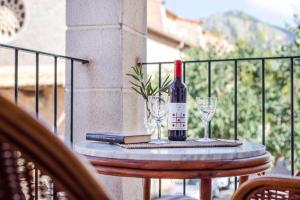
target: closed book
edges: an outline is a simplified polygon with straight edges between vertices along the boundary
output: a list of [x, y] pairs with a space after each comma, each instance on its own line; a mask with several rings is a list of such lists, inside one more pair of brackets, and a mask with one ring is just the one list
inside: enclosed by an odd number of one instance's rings
[[86, 139], [89, 140], [105, 142], [114, 143], [124, 144], [143, 143], [149, 142], [151, 139], [151, 135], [149, 134], [144, 134], [126, 133], [122, 133], [124, 134], [118, 133], [87, 133], [86, 135]]

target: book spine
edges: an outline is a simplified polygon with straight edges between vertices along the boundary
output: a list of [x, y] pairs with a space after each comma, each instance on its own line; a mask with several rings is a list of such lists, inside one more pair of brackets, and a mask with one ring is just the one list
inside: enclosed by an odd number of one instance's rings
[[121, 136], [105, 135], [88, 134], [86, 136], [86, 140], [100, 141], [104, 142], [117, 143], [123, 144], [124, 142], [124, 138], [126, 137]]

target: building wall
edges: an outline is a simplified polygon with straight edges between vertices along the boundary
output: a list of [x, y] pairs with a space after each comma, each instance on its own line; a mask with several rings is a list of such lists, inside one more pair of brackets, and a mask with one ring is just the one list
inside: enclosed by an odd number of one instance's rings
[[[6, 44], [44, 51], [51, 52], [59, 54], [65, 54], [65, 32], [66, 28], [65, 21], [65, 0], [23, 0], [25, 5], [25, 22], [23, 27], [19, 33], [9, 42]], [[13, 56], [12, 51], [0, 48], [0, 66], [6, 66], [12, 64]], [[21, 54], [20, 59], [22, 64], [27, 65], [34, 63], [34, 55], [26, 54]], [[50, 60], [49, 59], [48, 63], [50, 64], [54, 61]]]
[[150, 38], [148, 38], [147, 41], [147, 62], [169, 61], [172, 61], [176, 59], [179, 59], [181, 56], [180, 50], [176, 48], [160, 42]]
[[[65, 54], [65, 42], [66, 30], [65, 19], [66, 21], [65, 12], [65, 0], [24, 0], [26, 17], [24, 26], [20, 32], [9, 42], [6, 44], [17, 46], [60, 54]], [[181, 55], [180, 54], [176, 46], [167, 45], [168, 41], [161, 40], [158, 38], [154, 38], [150, 35], [147, 40], [147, 61], [173, 60]], [[13, 65], [14, 57], [13, 51], [0, 48], [0, 66]], [[20, 53], [20, 63], [23, 65], [35, 65], [35, 59], [34, 55]], [[53, 60], [44, 58], [46, 64], [52, 65]]]
[[[39, 117], [41, 120], [47, 122], [44, 124], [52, 130], [54, 119], [54, 100], [53, 102], [54, 95], [53, 90], [53, 86], [44, 86], [40, 88], [39, 95], [40, 95], [39, 108], [40, 112]], [[26, 110], [31, 113], [35, 112], [35, 87], [23, 87], [19, 88], [18, 105]], [[58, 114], [57, 118], [58, 130], [59, 134], [64, 132], [64, 93], [64, 89], [59, 85], [57, 92], [58, 100], [58, 104], [57, 108]], [[0, 88], [0, 95], [5, 97], [14, 102], [14, 88]], [[60, 134], [61, 136], [64, 134]]]
[[[12, 41], [6, 44], [17, 46], [61, 54], [65, 54], [65, 34], [66, 29], [65, 20], [66, 20], [65, 13], [65, 0], [23, 0], [25, 5], [25, 24], [21, 31], [14, 37]], [[149, 35], [147, 41], [147, 62], [158, 61], [171, 61], [180, 57], [180, 52], [176, 46], [168, 44], [168, 41]], [[0, 66], [13, 66], [14, 58], [14, 52], [10, 50], [0, 48]], [[20, 65], [33, 66], [35, 65], [35, 59], [34, 55], [20, 53]], [[41, 57], [41, 63], [44, 59], [44, 65], [52, 65], [54, 60]]]
[[[21, 31], [9, 42], [6, 44], [11, 45], [59, 54], [65, 54], [66, 32], [66, 12], [65, 8], [66, 4], [65, 0], [23, 0], [25, 5], [25, 23]], [[148, 34], [147, 45], [147, 62], [162, 61], [171, 61], [180, 58], [180, 52], [177, 47], [178, 45], [171, 42], [163, 38]], [[27, 85], [23, 84], [23, 77], [21, 68], [29, 67], [32, 72], [32, 79], [34, 79], [35, 67], [35, 55], [21, 52], [20, 51], [19, 56], [20, 79], [19, 84], [26, 88], [20, 90], [20, 105], [25, 108], [34, 111], [34, 88], [34, 84]], [[46, 96], [41, 96], [41, 102], [40, 106], [41, 114], [41, 118], [50, 123], [51, 125], [53, 122], [52, 89], [44, 89], [42, 93]], [[9, 67], [13, 68], [14, 64], [14, 51], [12, 50], [0, 48], [0, 67]], [[40, 67], [51, 69], [53, 68], [53, 58], [50, 57], [40, 56]], [[5, 88], [0, 85], [0, 94], [13, 98], [13, 85], [9, 88]], [[59, 102], [63, 103], [65, 101], [63, 93], [58, 98]], [[61, 90], [63, 90], [64, 84], [64, 74], [58, 78], [63, 80], [58, 81], [63, 83]], [[64, 64], [63, 60], [59, 60], [60, 68], [64, 68]], [[4, 72], [0, 69], [0, 75]], [[49, 74], [49, 78], [53, 76], [53, 74]], [[150, 71], [155, 68], [149, 68]], [[29, 93], [25, 91], [31, 91]], [[59, 130], [63, 131], [63, 128]], [[42, 83], [41, 77], [40, 82]]]
[[[23, 0], [25, 8], [25, 22], [20, 31], [7, 42], [5, 44], [43, 51], [59, 54], [65, 54], [65, 33], [66, 29], [65, 20], [65, 0]], [[19, 52], [19, 105], [30, 112], [35, 113], [35, 87], [34, 83], [35, 75], [35, 54]], [[50, 80], [54, 82], [53, 73], [53, 57], [40, 56], [40, 99], [39, 103], [40, 115], [40, 120], [47, 122], [48, 126], [52, 129], [53, 121], [53, 86], [47, 85], [50, 83], [44, 84]], [[0, 48], [0, 76], [5, 76], [6, 82], [5, 84], [0, 84], [0, 95], [7, 97], [13, 101], [14, 90], [13, 86], [8, 79], [14, 80], [14, 74], [6, 71], [12, 71], [14, 66], [14, 51], [10, 49]], [[64, 133], [64, 89], [62, 84], [60, 84], [58, 90], [58, 113], [59, 133]], [[59, 59], [58, 63], [59, 76], [58, 74], [59, 83], [64, 83], [64, 68], [65, 64], [63, 60]], [[0, 37], [0, 43], [4, 43]], [[4, 83], [2, 78], [0, 83]]]

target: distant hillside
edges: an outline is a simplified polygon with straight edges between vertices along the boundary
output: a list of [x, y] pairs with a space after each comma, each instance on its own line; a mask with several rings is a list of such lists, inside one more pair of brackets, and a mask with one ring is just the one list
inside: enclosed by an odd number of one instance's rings
[[294, 38], [294, 34], [282, 28], [271, 25], [261, 21], [243, 12], [239, 11], [230, 11], [224, 13], [216, 14], [212, 15], [204, 20], [203, 29], [209, 31], [218, 36], [221, 36], [226, 39], [230, 42], [233, 43], [238, 40], [249, 40], [253, 42], [263, 48], [268, 48], [276, 46], [276, 44], [281, 43], [290, 43]]

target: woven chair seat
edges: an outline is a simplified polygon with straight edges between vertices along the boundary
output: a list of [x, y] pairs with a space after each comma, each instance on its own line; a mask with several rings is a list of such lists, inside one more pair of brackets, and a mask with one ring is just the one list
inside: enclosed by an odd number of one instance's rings
[[273, 176], [264, 176], [249, 180], [242, 184], [238, 190], [235, 193], [232, 198], [232, 200], [300, 200], [300, 177]]
[[50, 131], [30, 115], [9, 101], [0, 96], [0, 191], [0, 200], [24, 200], [63, 199], [80, 200], [84, 199], [95, 200], [102, 200], [110, 199], [97, 179], [97, 175], [92, 166], [80, 159], [67, 147]]

